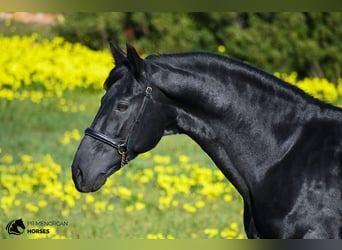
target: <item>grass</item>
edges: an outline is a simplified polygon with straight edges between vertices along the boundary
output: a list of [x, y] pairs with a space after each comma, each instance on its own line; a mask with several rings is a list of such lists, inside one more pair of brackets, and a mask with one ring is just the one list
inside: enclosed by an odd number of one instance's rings
[[57, 144], [62, 134], [66, 131], [77, 127], [81, 130], [89, 124], [98, 107], [99, 94], [92, 94], [85, 92], [81, 94], [76, 93], [69, 93], [68, 99], [72, 98], [74, 102], [82, 102], [86, 107], [87, 113], [81, 112], [76, 114], [64, 112], [57, 107], [58, 103], [53, 100], [48, 100], [38, 105], [33, 103], [28, 100], [22, 101], [6, 101], [2, 100], [0, 103], [0, 116], [2, 120], [1, 127], [0, 147], [9, 152], [16, 152], [19, 154], [28, 154], [40, 157], [49, 153], [54, 155], [58, 162], [64, 166], [68, 163], [64, 159], [70, 159], [72, 157], [71, 152], [75, 145], [68, 145], [61, 147]]
[[[26, 174], [32, 177], [40, 169], [24, 170], [31, 164], [22, 162], [21, 156], [25, 154], [32, 157], [33, 166], [48, 166], [42, 163], [48, 153], [59, 166], [63, 169], [58, 176], [58, 183], [52, 181], [50, 185], [63, 184], [65, 190], [68, 185], [72, 187], [72, 191], [65, 192], [64, 197], [56, 198], [52, 195], [47, 195], [41, 191], [43, 184], [33, 187], [30, 194], [17, 192], [13, 207], [4, 213], [0, 214], [0, 220], [3, 226], [0, 230], [0, 238], [14, 238], [3, 229], [7, 222], [17, 217], [21, 217], [25, 220], [68, 220], [69, 226], [56, 228], [58, 237], [67, 238], [113, 238], [126, 239], [149, 238], [227, 238], [223, 232], [230, 232], [233, 238], [244, 237], [242, 222], [242, 202], [236, 191], [229, 186], [229, 182], [225, 179], [218, 179], [214, 176], [217, 170], [210, 158], [189, 138], [183, 135], [167, 136], [147, 155], [136, 159], [123, 169], [109, 178], [105, 186], [98, 192], [91, 194], [79, 194], [74, 190], [70, 175], [70, 166], [79, 141], [73, 139], [66, 146], [60, 143], [64, 133], [76, 129], [81, 133], [91, 122], [98, 108], [101, 94], [87, 91], [66, 93], [65, 99], [85, 105], [85, 111], [73, 113], [61, 111], [57, 100], [48, 99], [39, 104], [35, 104], [29, 101], [10, 101], [0, 100], [0, 116], [2, 120], [0, 124], [0, 168], [5, 167], [2, 173], [8, 173], [6, 168], [14, 167], [19, 178]], [[225, 187], [223, 191], [216, 196], [209, 194], [202, 194], [206, 184], [201, 185], [194, 183], [188, 186], [188, 193], [182, 193], [183, 180], [188, 181], [197, 173], [204, 172], [206, 168], [210, 170], [208, 186], [213, 185], [217, 182], [223, 183]], [[173, 204], [165, 208], [160, 208], [161, 200], [168, 197], [173, 188], [179, 190], [171, 195]], [[1, 155], [9, 154], [14, 157], [13, 163], [7, 164], [1, 164]], [[6, 194], [4, 175], [0, 179], [4, 185], [0, 189], [0, 205], [2, 195]], [[127, 188], [131, 194], [127, 197], [119, 192], [119, 188]], [[26, 205], [30, 203], [39, 208], [38, 212], [30, 211]], [[163, 188], [165, 178], [173, 183], [169, 188]], [[180, 156], [188, 156], [188, 163], [179, 163]], [[227, 202], [222, 198], [228, 193], [232, 198], [233, 202]], [[143, 183], [142, 178], [147, 178], [149, 169], [154, 176]], [[65, 199], [70, 196], [74, 205], [67, 203]], [[39, 207], [40, 201], [47, 201], [48, 205]], [[41, 236], [21, 235], [22, 239]], [[200, 207], [196, 207], [199, 201], [203, 203]], [[139, 204], [144, 207], [139, 210]], [[229, 229], [232, 225], [236, 229]], [[100, 206], [105, 203], [105, 208]], [[166, 156], [166, 162], [162, 161]], [[191, 207], [187, 211], [186, 206]], [[158, 170], [158, 166], [163, 168]]]

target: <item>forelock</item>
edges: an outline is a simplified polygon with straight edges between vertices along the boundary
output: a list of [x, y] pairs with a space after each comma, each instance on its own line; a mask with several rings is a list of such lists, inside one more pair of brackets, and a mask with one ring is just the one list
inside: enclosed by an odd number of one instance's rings
[[104, 89], [107, 90], [116, 82], [125, 76], [128, 72], [128, 68], [125, 66], [118, 66], [120, 67], [116, 67], [110, 71], [109, 75], [105, 81], [104, 84]]

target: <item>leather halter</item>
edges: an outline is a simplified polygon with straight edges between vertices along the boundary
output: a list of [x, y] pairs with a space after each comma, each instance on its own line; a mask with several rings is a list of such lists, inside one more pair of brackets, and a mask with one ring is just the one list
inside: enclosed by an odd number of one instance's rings
[[133, 133], [137, 125], [139, 124], [146, 107], [148, 100], [152, 98], [151, 91], [152, 93], [152, 88], [150, 85], [150, 79], [151, 79], [150, 75], [149, 64], [146, 64], [147, 71], [146, 78], [146, 84], [145, 95], [141, 106], [138, 114], [132, 126], [127, 135], [125, 140], [118, 140], [111, 138], [106, 135], [91, 128], [90, 127], [85, 129], [85, 135], [89, 136], [116, 149], [118, 153], [119, 153], [121, 157], [121, 161], [120, 168], [122, 168], [128, 161], [127, 162], [128, 142], [130, 137]]

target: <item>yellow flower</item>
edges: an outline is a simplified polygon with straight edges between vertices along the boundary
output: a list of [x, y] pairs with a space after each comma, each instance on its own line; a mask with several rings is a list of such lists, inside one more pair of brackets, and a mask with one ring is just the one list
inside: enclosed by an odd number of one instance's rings
[[306, 78], [302, 80], [297, 80], [297, 73], [293, 72], [289, 75], [282, 73], [278, 73], [277, 71], [274, 75], [300, 88], [309, 94], [319, 99], [323, 100], [327, 102], [332, 103], [336, 102], [340, 94], [340, 88], [338, 83], [337, 87], [336, 89], [336, 84], [330, 82], [326, 79], [322, 78]]
[[183, 209], [190, 213], [195, 213], [197, 211], [196, 207], [195, 207], [190, 204], [186, 203], [183, 205]]
[[60, 140], [60, 142], [64, 145], [65, 145], [69, 144], [72, 140], [79, 141], [81, 138], [81, 136], [78, 130], [76, 129], [74, 129], [70, 131], [66, 131], [63, 136]]
[[204, 230], [204, 232], [207, 236], [208, 235], [209, 238], [213, 238], [218, 235], [218, 231], [219, 233], [218, 229], [214, 228], [208, 228]]
[[118, 194], [121, 198], [126, 198], [126, 199], [131, 197], [132, 195], [131, 189], [130, 191], [128, 188], [127, 188], [123, 186], [119, 186], [117, 190]]
[[177, 207], [179, 204], [180, 203], [176, 200], [173, 200], [171, 203], [171, 204], [173, 207]]
[[25, 206], [27, 210], [31, 211], [29, 212], [34, 212], [35, 213], [39, 211], [39, 207], [34, 205], [31, 203], [27, 203]]
[[237, 238], [238, 239], [245, 239], [245, 238], [244, 234], [240, 233]]
[[241, 235], [243, 239], [243, 235], [239, 234], [238, 236], [238, 224], [234, 222], [233, 222], [231, 223], [229, 228], [224, 228], [226, 229], [222, 230], [220, 234], [222, 238], [226, 238], [230, 239], [235, 238], [241, 238]]
[[164, 239], [164, 238], [163, 234], [159, 233], [155, 234], [149, 234], [147, 235], [147, 239]]
[[[0, 74], [2, 78], [0, 85], [0, 98], [5, 98], [9, 100], [16, 98], [21, 100], [28, 99], [36, 103], [40, 103], [44, 97], [53, 95], [60, 98], [66, 90], [73, 90], [78, 87], [102, 89], [103, 80], [112, 66], [112, 59], [108, 51], [93, 51], [79, 44], [72, 44], [65, 41], [60, 37], [56, 37], [50, 41], [43, 39], [37, 34], [32, 34], [34, 35], [21, 37], [17, 36], [9, 37], [0, 37], [0, 44], [9, 53], [2, 53], [0, 60]], [[41, 87], [44, 91], [28, 91], [24, 88], [30, 89], [30, 85]], [[6, 89], [1, 88], [2, 83], [6, 85]], [[97, 63], [95, 65], [91, 63], [94, 59]]]
[[136, 210], [141, 211], [139, 210], [143, 210], [146, 206], [144, 203], [140, 202], [136, 202], [135, 206]]
[[134, 206], [132, 205], [128, 206], [125, 208], [125, 211], [129, 213], [133, 211], [134, 210]]
[[179, 162], [183, 164], [185, 164], [189, 162], [190, 158], [188, 156], [184, 155], [180, 155], [179, 158]]
[[3, 98], [3, 99], [12, 100], [14, 99], [14, 92], [11, 90], [6, 89], [2, 89], [1, 91], [0, 89], [0, 99]]
[[153, 234], [147, 234], [147, 239], [157, 239], [157, 237]]
[[216, 178], [220, 181], [225, 181], [226, 179], [226, 178], [220, 170], [215, 170], [214, 174]]
[[49, 230], [49, 237], [55, 236], [56, 234], [56, 228], [52, 226], [48, 226], [44, 228], [48, 230]]
[[224, 45], [220, 45], [217, 47], [217, 51], [221, 53], [223, 53], [227, 50], [226, 49]]
[[237, 236], [237, 232], [229, 228], [225, 228], [225, 229], [221, 231], [220, 236], [223, 238], [231, 239]]
[[140, 153], [139, 158], [143, 159], [147, 159], [151, 157], [151, 153], [150, 152], [146, 152], [141, 154]]
[[31, 101], [34, 103], [35, 103], [39, 104], [41, 101], [43, 97], [43, 93], [41, 92], [35, 91], [33, 92], [32, 90], [30, 97]]
[[169, 234], [165, 237], [168, 239], [175, 239], [175, 237]]
[[205, 202], [201, 200], [199, 202], [198, 200], [195, 204], [196, 207], [199, 208], [203, 208], [205, 206]]
[[164, 209], [169, 208], [173, 198], [174, 197], [170, 195], [168, 196], [161, 196], [159, 199], [159, 209], [163, 210]]
[[96, 201], [94, 205], [95, 210], [95, 214], [96, 213], [98, 214], [103, 212], [107, 209], [106, 208], [108, 201]]
[[63, 145], [66, 145], [70, 143], [70, 139], [69, 136], [68, 136], [65, 134], [60, 141]]
[[68, 209], [63, 209], [62, 212], [62, 216], [66, 217], [69, 216], [70, 212]]
[[46, 207], [48, 204], [49, 203], [45, 200], [41, 200], [38, 202], [38, 206], [42, 208]]
[[90, 203], [94, 202], [95, 198], [92, 196], [94, 195], [88, 194], [85, 196], [85, 199], [86, 203]]
[[169, 156], [168, 156], [157, 155], [153, 156], [153, 159], [155, 163], [160, 164], [169, 164], [171, 160]]
[[75, 206], [75, 202], [73, 196], [66, 194], [65, 193], [62, 197], [62, 201], [63, 199], [67, 204], [69, 207], [73, 207]]
[[144, 194], [142, 193], [138, 193], [137, 196], [138, 199], [142, 200], [144, 198]]
[[25, 154], [24, 153], [21, 157], [21, 160], [23, 164], [26, 164], [32, 161], [32, 156]]
[[238, 230], [238, 224], [234, 222], [230, 224], [230, 228], [233, 230]]
[[13, 202], [15, 198], [14, 196], [5, 196], [1, 198], [1, 202], [0, 204], [2, 209], [6, 211], [8, 211], [12, 206]]
[[140, 183], [147, 183], [151, 180], [150, 179], [148, 176], [145, 175], [141, 176], [141, 178], [139, 180]]
[[233, 200], [233, 196], [230, 194], [225, 194], [223, 198], [225, 200], [223, 201], [230, 202]]
[[81, 138], [81, 136], [78, 130], [77, 129], [73, 129], [71, 132], [71, 136], [74, 140], [79, 141]]
[[206, 196], [207, 196], [208, 199], [211, 199], [215, 197], [219, 197], [223, 192], [224, 194], [225, 188], [225, 183], [219, 182], [217, 183], [207, 183], [207, 185], [203, 186], [203, 187], [200, 191], [200, 193]]

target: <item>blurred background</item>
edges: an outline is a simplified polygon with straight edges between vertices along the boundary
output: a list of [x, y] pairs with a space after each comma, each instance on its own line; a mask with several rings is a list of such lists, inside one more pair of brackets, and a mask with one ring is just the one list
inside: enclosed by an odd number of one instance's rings
[[[108, 47], [108, 42], [112, 41], [124, 48], [126, 42], [132, 43], [143, 57], [147, 55], [195, 50], [204, 50], [236, 58], [265, 70], [302, 89], [317, 98], [337, 106], [342, 105], [342, 82], [341, 78], [342, 62], [342, 13], [252, 13], [217, 12], [201, 13], [145, 13], [141, 12], [125, 13], [55, 13], [1, 12], [0, 17], [0, 233], [0, 238], [88, 238], [142, 239], [207, 238], [228, 239], [245, 238], [242, 221], [243, 207], [241, 198], [232, 185], [223, 176], [204, 152], [186, 136], [178, 135], [164, 138], [156, 148], [132, 161], [129, 165], [108, 179], [106, 185], [97, 193], [81, 194], [76, 191], [71, 179], [71, 163], [84, 130], [91, 122], [99, 106], [100, 98], [104, 94], [103, 82], [114, 65]], [[34, 226], [49, 230], [50, 234], [30, 234], [26, 232], [18, 236], [9, 235], [5, 227], [11, 220], [22, 218], [24, 222], [33, 221], [68, 222]]]
[[342, 47], [341, 42], [342, 38], [341, 13], [317, 13], [313, 12], [303, 13], [193, 13], [135, 13], [4, 13], [0, 13], [1, 23], [1, 32], [7, 35], [20, 34], [28, 34], [37, 31], [43, 36], [50, 38], [60, 36], [71, 42], [79, 42], [95, 50], [103, 49], [108, 47], [108, 41], [111, 40], [123, 46], [127, 41], [133, 43], [142, 52], [147, 54], [193, 50], [203, 50], [216, 51], [220, 45], [220, 52], [224, 52], [229, 55], [254, 64], [270, 72], [278, 72], [289, 73], [295, 70], [300, 78], [307, 76], [316, 77], [326, 77], [334, 81], [341, 77], [342, 56], [340, 52]]

